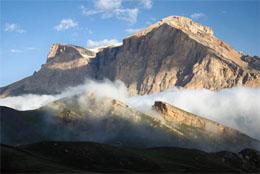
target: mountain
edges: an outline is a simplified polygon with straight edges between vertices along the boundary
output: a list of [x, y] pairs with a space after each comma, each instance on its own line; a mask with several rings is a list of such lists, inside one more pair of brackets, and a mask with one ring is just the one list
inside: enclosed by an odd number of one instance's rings
[[89, 50], [76, 46], [70, 45], [66, 45], [54, 44], [51, 48], [47, 57], [47, 60], [45, 64], [43, 64], [40, 70], [36, 72], [31, 76], [7, 86], [0, 89], [2, 98], [9, 95], [19, 95], [28, 93], [43, 94], [52, 94], [61, 92], [65, 87], [72, 86], [82, 83], [87, 76], [92, 73], [88, 69], [88, 65], [91, 59], [95, 57], [95, 53]]
[[1, 173], [34, 173], [38, 172], [63, 173], [99, 172], [114, 173], [149, 173], [153, 172], [168, 173], [239, 173], [258, 173], [260, 168], [260, 152], [250, 149], [245, 149], [237, 153], [233, 153], [225, 151], [214, 153], [208, 153], [198, 150], [173, 147], [141, 148], [117, 147], [103, 144], [88, 142], [42, 142], [38, 143], [15, 147], [4, 145], [0, 145], [1, 155], [1, 168]]
[[[0, 120], [1, 118], [1, 143], [12, 145], [34, 143], [42, 141], [90, 141], [109, 144], [118, 146], [145, 147], [174, 146], [200, 149], [206, 151], [212, 151], [227, 150], [237, 152], [245, 148], [259, 149], [259, 141], [237, 131], [220, 124], [186, 112], [173, 106], [160, 102], [155, 103], [153, 112], [150, 114], [145, 114], [138, 111], [119, 101], [108, 98], [97, 98], [90, 94], [61, 99], [39, 109], [27, 111], [19, 111], [5, 107], [0, 107], [1, 111]], [[166, 108], [167, 112], [161, 112]], [[177, 113], [177, 115], [170, 113]]]
[[51, 94], [58, 93], [67, 87], [71, 86], [75, 86], [83, 83], [85, 78], [88, 78], [100, 80], [106, 78], [113, 80], [119, 79], [124, 82], [127, 86], [131, 95], [155, 93], [172, 87], [199, 88], [205, 88], [215, 90], [237, 86], [260, 87], [259, 57], [256, 56], [249, 59], [244, 55], [230, 47], [229, 45], [215, 37], [213, 30], [206, 26], [201, 25], [185, 17], [174, 16], [170, 16], [129, 37], [125, 38], [121, 46], [114, 46], [101, 49], [96, 53], [90, 50], [71, 45], [66, 45], [54, 44], [51, 49], [46, 62], [38, 72], [36, 72], [31, 76], [0, 89], [0, 97], [19, 95], [28, 93], [43, 94]]

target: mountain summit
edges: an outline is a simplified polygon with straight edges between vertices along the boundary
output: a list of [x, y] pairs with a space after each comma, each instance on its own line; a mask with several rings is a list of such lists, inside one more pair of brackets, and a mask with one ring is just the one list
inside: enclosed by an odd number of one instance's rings
[[220, 54], [225, 57], [228, 57], [234, 61], [242, 66], [244, 64], [240, 58], [242, 54], [233, 49], [228, 45], [214, 36], [214, 32], [210, 27], [201, 25], [201, 24], [195, 22], [188, 18], [179, 16], [169, 16], [152, 25], [146, 29], [135, 34], [134, 35], [139, 37], [145, 35], [151, 31], [163, 25], [167, 25], [179, 30], [180, 30], [185, 33], [191, 38], [204, 45], [214, 50]]
[[122, 80], [127, 86], [131, 95], [140, 95], [158, 92], [174, 87], [181, 87], [197, 89], [204, 88], [214, 90], [238, 86], [260, 87], [259, 58], [255, 56], [247, 58], [224, 42], [215, 37], [212, 29], [194, 22], [189, 18], [177, 16], [171, 16], [165, 18], [143, 30], [128, 37], [123, 40], [123, 45], [104, 48], [97, 53], [95, 53], [90, 50], [76, 46], [55, 44], [51, 49], [47, 61], [38, 72], [36, 72], [31, 76], [0, 89], [0, 96], [3, 97], [29, 93], [44, 94], [51, 94], [58, 93], [70, 86], [75, 86], [83, 83], [86, 78], [101, 80], [105, 78], [112, 80]]

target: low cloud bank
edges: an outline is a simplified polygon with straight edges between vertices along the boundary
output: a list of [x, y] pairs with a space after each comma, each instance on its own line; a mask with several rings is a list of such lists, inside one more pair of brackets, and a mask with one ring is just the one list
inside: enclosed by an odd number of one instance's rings
[[107, 80], [100, 82], [93, 81], [88, 79], [85, 84], [73, 88], [69, 88], [59, 95], [34, 95], [32, 94], [14, 97], [11, 97], [0, 99], [0, 106], [6, 106], [20, 110], [29, 110], [38, 108], [50, 102], [66, 97], [85, 92], [90, 93], [94, 93], [98, 97], [108, 97], [122, 101], [138, 110], [146, 113], [151, 111], [151, 107], [156, 100], [163, 101], [183, 109], [190, 112], [221, 123], [225, 125], [239, 130], [255, 138], [260, 139], [259, 131], [260, 133], [260, 89], [256, 89], [240, 87], [220, 90], [221, 91], [212, 91], [204, 89], [199, 90], [181, 89], [174, 88], [166, 91], [151, 95], [129, 97], [128, 94], [127, 89], [123, 82], [119, 81], [112, 82]]

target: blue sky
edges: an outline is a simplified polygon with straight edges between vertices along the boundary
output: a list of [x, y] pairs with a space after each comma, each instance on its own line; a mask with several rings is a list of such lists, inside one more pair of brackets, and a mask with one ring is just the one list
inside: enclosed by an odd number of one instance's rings
[[135, 31], [146, 27], [162, 18], [172, 15], [184, 16], [193, 18], [193, 20], [213, 28], [216, 36], [228, 43], [236, 49], [245, 53], [253, 55], [260, 55], [259, 40], [260, 40], [259, 29], [260, 14], [259, 9], [259, 1], [210, 1], [161, 0], [98, 0], [94, 1], [90, 0], [86, 0], [74, 1], [70, 0], [62, 1], [41, 0], [37, 1], [29, 0], [13, 1], [11, 0], [7, 1], [1, 0], [1, 18], [0, 77], [0, 86], [6, 85], [21, 79], [32, 74], [41, 67], [41, 64], [45, 63], [49, 49], [53, 43], [73, 44], [85, 47], [91, 47], [98, 46], [103, 44], [121, 42], [123, 38]]

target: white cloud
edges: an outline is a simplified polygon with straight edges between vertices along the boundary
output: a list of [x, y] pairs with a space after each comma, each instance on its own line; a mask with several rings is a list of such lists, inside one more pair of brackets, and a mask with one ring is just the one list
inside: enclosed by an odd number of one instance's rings
[[10, 49], [10, 52], [13, 53], [23, 53], [23, 52], [36, 50], [37, 48], [29, 46], [30, 47], [25, 47], [21, 49], [13, 49], [15, 48]]
[[96, 1], [95, 2], [95, 7], [100, 10], [105, 11], [109, 11], [113, 10], [118, 9], [120, 8], [122, 4], [122, 0], [98, 0]]
[[78, 27], [78, 23], [75, 21], [71, 19], [62, 19], [59, 24], [54, 27], [55, 30], [58, 31], [66, 30], [72, 28], [76, 27], [77, 25]]
[[100, 10], [87, 9], [86, 7], [82, 5], [80, 8], [81, 8], [83, 16], [84, 15], [85, 16], [89, 16], [101, 13], [103, 12]]
[[194, 13], [189, 16], [193, 19], [201, 19], [206, 17], [207, 16], [203, 13], [199, 12], [198, 13]]
[[111, 40], [107, 39], [103, 39], [105, 40], [96, 41], [92, 40], [88, 40], [87, 43], [87, 48], [91, 48], [104, 47], [112, 45], [114, 46], [122, 44], [117, 40], [115, 39], [109, 39]]
[[22, 27], [17, 24], [13, 23], [7, 23], [6, 22], [4, 31], [9, 32], [24, 33], [26, 32]]
[[136, 8], [132, 9], [117, 9], [114, 11], [117, 18], [123, 20], [124, 20], [131, 23], [132, 24], [136, 23], [138, 15], [139, 10]]
[[115, 17], [115, 18], [129, 22], [131, 24], [135, 23], [137, 20], [139, 9], [137, 8], [124, 8], [122, 5], [123, 0], [96, 0], [98, 1], [94, 1], [94, 9], [91, 9], [87, 8], [84, 6], [83, 5], [80, 7], [82, 11], [82, 14], [86, 16], [90, 16], [100, 14], [102, 19], [110, 18]]
[[30, 50], [36, 50], [36, 48], [34, 47], [28, 47], [25, 49]]
[[144, 7], [144, 8], [149, 9], [151, 9], [153, 5], [152, 0], [139, 0], [140, 2]]
[[125, 30], [126, 32], [131, 34], [134, 33], [138, 32], [144, 29], [142, 28], [129, 28]]

